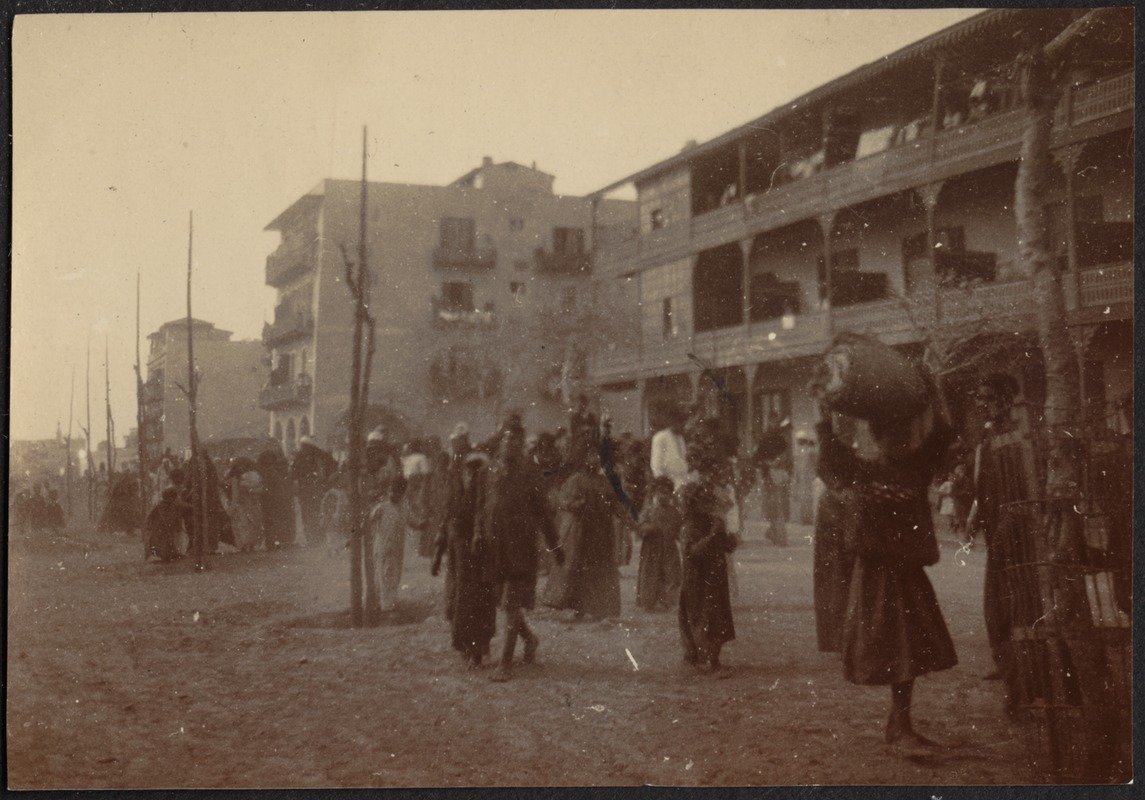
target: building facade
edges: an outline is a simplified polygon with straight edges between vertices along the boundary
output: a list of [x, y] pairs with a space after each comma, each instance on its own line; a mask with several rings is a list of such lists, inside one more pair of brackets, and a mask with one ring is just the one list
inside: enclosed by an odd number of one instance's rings
[[[511, 162], [496, 164], [487, 157], [483, 164], [448, 186], [369, 183], [367, 190], [367, 252], [372, 279], [370, 311], [377, 321], [369, 400], [385, 418], [408, 433], [444, 437], [458, 420], [467, 421], [477, 437], [489, 432], [507, 409], [520, 409], [528, 426], [555, 427], [564, 414], [568, 375], [565, 338], [575, 336], [578, 312], [591, 310], [591, 250], [596, 232], [612, 225], [631, 225], [635, 218], [634, 204], [554, 195], [552, 175]], [[281, 244], [267, 259], [266, 282], [279, 292], [273, 321], [265, 325], [263, 341], [271, 357], [271, 370], [258, 402], [269, 415], [269, 432], [291, 454], [304, 434], [334, 451], [343, 451], [349, 395], [354, 302], [346, 283], [346, 262], [358, 257], [361, 184], [355, 181], [327, 180], [295, 202], [266, 227], [281, 233]]]
[[[232, 333], [201, 320], [192, 320], [194, 354], [198, 379], [196, 425], [200, 441], [205, 445], [226, 440], [265, 436], [265, 417], [258, 404], [265, 373], [265, 354], [260, 341], [231, 341]], [[187, 379], [187, 328], [185, 319], [166, 323], [148, 336], [147, 379], [144, 385], [144, 408], [143, 423], [146, 453], [149, 460], [158, 459], [167, 448], [179, 455], [190, 451], [189, 404], [183, 389], [190, 385]]]
[[[727, 401], [716, 404], [745, 449], [758, 441], [762, 431], [788, 418], [793, 434], [813, 427], [815, 412], [808, 384], [832, 339], [842, 331], [865, 333], [920, 356], [926, 346], [946, 346], [949, 384], [968, 385], [986, 369], [1007, 369], [1020, 377], [1025, 395], [1036, 403], [1044, 396], [1031, 281], [1019, 259], [1013, 202], [1024, 113], [1018, 98], [1019, 31], [1047, 43], [1082, 12], [1066, 9], [987, 11], [823, 86], [759, 118], [604, 188], [595, 196], [606, 197], [620, 186], [636, 187], [640, 224], [628, 235], [601, 242], [594, 252], [594, 275], [605, 293], [626, 297], [641, 317], [636, 345], [604, 348], [593, 359], [591, 374], [602, 406], [619, 430], [652, 431], [659, 403], [718, 394]], [[1087, 408], [1123, 426], [1109, 406], [1124, 408], [1132, 393], [1133, 177], [1133, 14], [1127, 9], [1100, 24], [1074, 51], [1066, 68], [1051, 141], [1056, 170], [1044, 195], [1052, 245], [1061, 260], [1067, 311]], [[961, 423], [973, 428], [973, 410], [961, 404], [955, 410]]]

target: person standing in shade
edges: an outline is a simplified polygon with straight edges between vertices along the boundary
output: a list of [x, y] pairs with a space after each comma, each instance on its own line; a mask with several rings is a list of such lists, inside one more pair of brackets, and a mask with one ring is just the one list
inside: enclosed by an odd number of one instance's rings
[[538, 469], [525, 458], [525, 433], [519, 414], [511, 414], [502, 428], [496, 461], [486, 476], [486, 491], [475, 536], [474, 547], [484, 547], [488, 553], [485, 568], [486, 580], [493, 585], [506, 616], [505, 634], [500, 662], [491, 679], [499, 682], [508, 680], [511, 676], [517, 638], [524, 639], [523, 662], [532, 663], [540, 640], [525, 621], [524, 610], [534, 608], [537, 576], [537, 532], [541, 532], [558, 565], [564, 564], [564, 555], [557, 540]]
[[406, 489], [406, 479], [398, 474], [390, 483], [380, 499], [375, 503], [370, 512], [370, 520], [374, 530], [374, 542], [379, 579], [378, 583], [380, 610], [385, 613], [392, 612], [396, 609], [403, 568], [406, 531], [406, 513], [403, 500]]
[[467, 424], [459, 422], [452, 431], [451, 442], [452, 457], [448, 468], [444, 518], [438, 534], [431, 575], [438, 576], [443, 556], [448, 555], [445, 594], [445, 615], [451, 626], [451, 643], [453, 648], [461, 653], [468, 669], [477, 669], [490, 651], [490, 643], [495, 633], [497, 604], [493, 586], [484, 573], [486, 552], [484, 543], [476, 543], [474, 537], [484, 495], [484, 483], [488, 462], [484, 454], [471, 448]]
[[322, 498], [337, 467], [336, 461], [331, 455], [317, 446], [310, 436], [303, 436], [291, 467], [291, 475], [297, 492], [306, 542], [311, 545], [321, 544], [324, 540], [325, 532], [319, 523], [319, 514]]
[[557, 495], [557, 524], [561, 546], [566, 562], [552, 570], [545, 588], [543, 602], [550, 607], [574, 610], [578, 619], [586, 617], [594, 619], [618, 617], [620, 613], [620, 588], [614, 520], [618, 514], [624, 513], [608, 481], [599, 471], [597, 455], [583, 440], [575, 444], [569, 460], [578, 468], [562, 485]]
[[721, 668], [720, 656], [723, 645], [735, 638], [729, 586], [727, 554], [734, 550], [736, 543], [727, 531], [714, 484], [702, 473], [700, 479], [685, 486], [682, 499], [683, 523], [681, 534], [682, 568], [682, 586], [679, 600], [678, 621], [685, 662], [713, 671]]
[[294, 544], [295, 523], [288, 463], [277, 444], [261, 452], [256, 461], [256, 465], [261, 479], [262, 489], [262, 511], [264, 539], [264, 545], [267, 550], [274, 550]]
[[1002, 506], [1006, 501], [1019, 499], [1006, 484], [1002, 466], [994, 455], [993, 443], [997, 436], [1013, 431], [1016, 427], [1011, 414], [1018, 388], [1017, 382], [1010, 375], [995, 373], [986, 377], [977, 387], [974, 397], [979, 410], [985, 420], [982, 438], [975, 450], [972, 479], [974, 496], [967, 526], [971, 540], [980, 532], [985, 542], [986, 555], [983, 602], [986, 631], [995, 668], [984, 676], [988, 680], [1004, 679], [1008, 687], [1007, 704], [1016, 696], [1017, 676], [1013, 674], [1013, 660], [1011, 651], [1012, 607], [1012, 589], [1005, 573], [1015, 564], [1017, 547], [1013, 534], [1017, 529], [1012, 520], [1007, 524], [1002, 524], [1007, 514]]
[[682, 523], [680, 516], [673, 504], [673, 485], [667, 477], [653, 479], [651, 499], [642, 512], [637, 530], [641, 540], [636, 602], [637, 607], [649, 611], [667, 611], [677, 602], [681, 578], [681, 568], [678, 544]]

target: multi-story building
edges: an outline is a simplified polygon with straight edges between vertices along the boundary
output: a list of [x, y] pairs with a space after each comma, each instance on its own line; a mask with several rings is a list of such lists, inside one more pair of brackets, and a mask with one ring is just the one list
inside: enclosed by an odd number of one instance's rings
[[[192, 319], [194, 355], [198, 377], [196, 425], [200, 441], [205, 445], [226, 440], [261, 437], [265, 436], [265, 417], [257, 404], [265, 374], [263, 346], [258, 340], [231, 341], [232, 332], [216, 328], [212, 323]], [[184, 319], [167, 322], [149, 336], [150, 346], [147, 358], [147, 379], [144, 385], [144, 436], [148, 459], [156, 459], [167, 449], [179, 455], [190, 451], [189, 404], [183, 389], [190, 385], [187, 379], [187, 327]]]
[[[812, 428], [815, 415], [808, 382], [836, 333], [865, 332], [918, 355], [926, 345], [945, 345], [952, 384], [964, 386], [983, 370], [1004, 368], [1021, 377], [1025, 396], [1038, 403], [1044, 394], [1032, 283], [1020, 260], [1013, 202], [1024, 118], [1016, 72], [1022, 30], [1045, 44], [1083, 13], [1067, 9], [988, 11], [851, 72], [711, 141], [693, 146], [595, 193], [601, 199], [621, 187], [636, 187], [640, 225], [628, 236], [597, 243], [593, 273], [606, 295], [625, 296], [642, 317], [636, 344], [601, 350], [593, 360], [591, 378], [617, 430], [650, 431], [659, 401], [691, 399], [707, 391], [724, 396], [723, 413], [745, 447], [786, 417], [795, 431]], [[1063, 89], [1051, 138], [1056, 170], [1041, 199], [1049, 213], [1051, 241], [1061, 259], [1069, 329], [1074, 339], [1088, 409], [1127, 399], [1132, 392], [1133, 14], [1125, 8], [1096, 27], [1073, 51], [1060, 77]], [[969, 403], [958, 403], [955, 414], [964, 425], [974, 423]]]
[[[609, 200], [594, 205], [589, 199], [554, 195], [552, 175], [511, 162], [495, 164], [487, 157], [482, 165], [447, 186], [367, 183], [367, 259], [373, 279], [370, 310], [377, 324], [369, 399], [377, 414], [411, 433], [443, 437], [458, 420], [467, 421], [477, 436], [491, 431], [499, 416], [512, 407], [523, 411], [527, 426], [555, 427], [564, 410], [559, 384], [564, 360], [562, 334], [577, 334], [569, 325], [578, 310], [594, 307], [583, 294], [591, 273], [590, 249], [598, 230], [635, 221], [634, 203]], [[361, 184], [355, 181], [324, 180], [266, 226], [282, 235], [280, 246], [267, 258], [266, 282], [279, 292], [273, 321], [264, 327], [263, 342], [271, 354], [273, 369], [258, 399], [269, 415], [269, 432], [291, 453], [300, 437], [308, 434], [337, 452], [343, 448], [349, 396], [354, 303], [346, 282], [346, 262], [358, 259]]]

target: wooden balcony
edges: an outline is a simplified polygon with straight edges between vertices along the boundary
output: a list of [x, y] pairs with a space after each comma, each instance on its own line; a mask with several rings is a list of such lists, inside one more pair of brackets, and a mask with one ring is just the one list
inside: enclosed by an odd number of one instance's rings
[[491, 269], [495, 267], [497, 262], [497, 250], [491, 245], [477, 245], [471, 248], [438, 247], [433, 250], [433, 263], [436, 268], [455, 269]]
[[[597, 252], [597, 266], [603, 274], [621, 274], [635, 270], [643, 263], [658, 263], [768, 231], [836, 209], [1016, 159], [1020, 145], [1023, 112], [1012, 109], [897, 146], [776, 187], [764, 193], [748, 195], [745, 200], [694, 217], [687, 226], [672, 226], [642, 235], [637, 246], [629, 241], [601, 246]], [[1101, 128], [1132, 123], [1114, 116], [1134, 109], [1133, 73], [1126, 73], [1075, 90], [1059, 105], [1053, 145], [1057, 146], [1106, 131]]]
[[[690, 356], [716, 368], [817, 355], [825, 350], [833, 335], [845, 331], [874, 335], [891, 346], [921, 341], [942, 330], [964, 334], [1032, 330], [1036, 308], [1031, 280], [1020, 279], [980, 284], [964, 288], [948, 288], [837, 308], [831, 312], [817, 311], [791, 316], [785, 325], [783, 318], [698, 333], [692, 336], [644, 344], [643, 348], [617, 346], [596, 355], [591, 368], [595, 379], [602, 382], [694, 371], [701, 367]], [[1080, 274], [1082, 311], [1093, 311], [1082, 319], [1074, 314], [1070, 321], [1079, 325], [1109, 318], [1109, 307], [1127, 306], [1133, 302], [1133, 265], [1127, 262], [1086, 270]]]
[[262, 336], [263, 343], [269, 348], [295, 338], [308, 337], [314, 332], [314, 316], [309, 310], [297, 310], [282, 306], [275, 308], [275, 318], [273, 322], [264, 324]]
[[317, 256], [317, 244], [312, 240], [296, 240], [292, 242], [286, 240], [272, 253], [267, 257], [266, 268], [266, 285], [277, 286], [298, 275], [315, 268]]
[[301, 375], [296, 379], [277, 384], [269, 384], [259, 392], [259, 406], [265, 410], [272, 410], [292, 405], [309, 403], [312, 392], [312, 384], [309, 376]]

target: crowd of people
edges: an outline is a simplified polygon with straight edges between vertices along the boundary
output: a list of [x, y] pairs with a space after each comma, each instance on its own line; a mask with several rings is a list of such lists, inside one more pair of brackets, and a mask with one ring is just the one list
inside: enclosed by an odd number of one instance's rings
[[29, 489], [21, 489], [15, 492], [11, 499], [10, 512], [17, 529], [26, 531], [61, 530], [65, 527], [65, 514], [57, 491], [45, 482], [39, 482]]
[[[786, 510], [779, 507], [793, 468], [790, 430], [782, 426], [767, 431], [749, 457], [737, 453], [721, 423], [696, 406], [661, 409], [665, 423], [648, 441], [613, 433], [608, 419], [597, 420], [582, 397], [563, 428], [527, 435], [520, 414], [510, 414], [489, 438], [473, 442], [466, 422], [457, 423], [443, 448], [435, 438], [397, 442], [381, 427], [367, 435], [361, 491], [365, 510], [360, 523], [371, 546], [365, 561], [382, 616], [398, 609], [406, 542], [429, 561], [432, 576], [444, 575], [444, 608], [453, 647], [471, 670], [492, 657], [499, 609], [505, 622], [492, 678], [501, 682], [512, 677], [515, 661], [533, 662], [541, 642], [526, 616], [537, 604], [567, 612], [569, 621], [617, 618], [621, 612], [620, 567], [637, 557], [636, 605], [644, 614], [675, 612], [683, 659], [705, 673], [721, 669], [721, 649], [736, 636], [732, 605], [737, 589], [733, 553], [741, 541], [744, 498], [753, 487], [771, 488], [772, 500], [763, 502], [770, 542], [784, 545]], [[1006, 570], [1004, 496], [990, 451], [990, 434], [1006, 429], [1014, 382], [995, 376], [984, 382], [976, 396], [988, 425], [970, 465], [965, 451], [951, 450], [956, 436], [941, 392], [923, 368], [928, 393], [923, 411], [906, 416], [859, 418], [839, 412], [821, 395], [816, 436], [804, 431], [794, 437], [804, 449], [814, 449], [814, 606], [819, 650], [841, 654], [844, 678], [856, 684], [890, 686], [887, 742], [930, 748], [935, 743], [915, 730], [910, 710], [916, 678], [957, 665], [955, 649], [926, 570], [939, 559], [935, 516], [966, 543], [978, 534], [986, 539], [985, 618], [997, 669], [989, 677], [1004, 677], [1011, 708], [1015, 690]], [[291, 462], [273, 445], [256, 457], [215, 463], [204, 448], [199, 465], [167, 455], [153, 483], [158, 499], [145, 520], [148, 555], [166, 561], [184, 557], [191, 547], [192, 474], [200, 474], [205, 487], [202, 513], [204, 549], [272, 550], [306, 542], [339, 557], [349, 544], [352, 527], [348, 469], [305, 436]], [[1119, 601], [1128, 613], [1127, 583]]]

